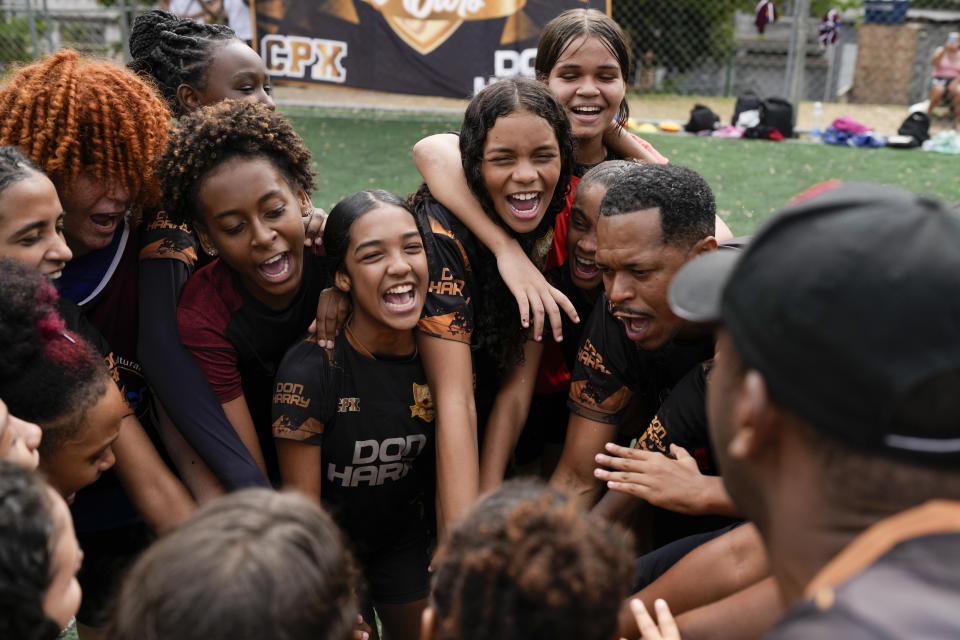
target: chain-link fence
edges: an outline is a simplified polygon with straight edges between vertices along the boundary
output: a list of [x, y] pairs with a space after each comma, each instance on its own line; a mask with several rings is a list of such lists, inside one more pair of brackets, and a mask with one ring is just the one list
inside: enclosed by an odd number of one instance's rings
[[912, 105], [926, 99], [932, 71], [931, 58], [936, 48], [944, 44], [949, 32], [960, 31], [960, 0], [786, 0], [769, 3], [752, 0], [612, 0], [612, 15], [631, 37], [636, 66], [631, 83], [641, 91], [712, 96], [735, 96], [751, 90], [762, 96], [778, 95], [798, 100]]
[[33, 60], [63, 47], [69, 47], [87, 53], [123, 59], [130, 25], [136, 15], [150, 9], [150, 5], [130, 0], [21, 0], [14, 2], [0, 0], [0, 71], [13, 63]]

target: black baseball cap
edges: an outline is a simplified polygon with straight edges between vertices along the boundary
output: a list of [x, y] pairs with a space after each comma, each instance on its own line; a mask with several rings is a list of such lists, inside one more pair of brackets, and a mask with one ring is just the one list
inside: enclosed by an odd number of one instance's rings
[[[944, 398], [960, 396], [960, 210], [935, 199], [889, 186], [850, 182], [779, 212], [760, 229], [744, 252], [711, 252], [684, 265], [671, 283], [668, 299], [675, 314], [691, 322], [723, 323], [745, 363], [763, 375], [772, 399], [831, 436], [856, 448], [889, 452], [907, 458], [955, 464], [960, 458], [960, 416], [945, 409], [934, 419]], [[925, 419], [910, 419], [914, 408], [923, 404]]]

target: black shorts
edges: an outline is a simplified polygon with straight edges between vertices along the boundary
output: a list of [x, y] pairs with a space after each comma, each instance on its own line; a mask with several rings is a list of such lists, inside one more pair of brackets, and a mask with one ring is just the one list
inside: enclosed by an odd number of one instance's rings
[[392, 537], [389, 545], [380, 545], [374, 550], [357, 552], [357, 559], [362, 569], [367, 585], [367, 598], [374, 603], [391, 604], [404, 604], [426, 598], [429, 592], [430, 580], [428, 569], [430, 560], [430, 536], [426, 526], [412, 526]]

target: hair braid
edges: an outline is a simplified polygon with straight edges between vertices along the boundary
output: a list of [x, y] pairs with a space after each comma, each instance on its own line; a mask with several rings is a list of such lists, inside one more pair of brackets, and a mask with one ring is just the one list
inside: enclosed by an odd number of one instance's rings
[[177, 98], [178, 87], [182, 84], [188, 84], [202, 91], [206, 84], [206, 73], [212, 61], [215, 46], [238, 37], [227, 25], [208, 24], [185, 18], [160, 10], [154, 10], [138, 17], [134, 22], [129, 44], [132, 58], [131, 68], [137, 72], [151, 77], [175, 116], [182, 116], [184, 112]]

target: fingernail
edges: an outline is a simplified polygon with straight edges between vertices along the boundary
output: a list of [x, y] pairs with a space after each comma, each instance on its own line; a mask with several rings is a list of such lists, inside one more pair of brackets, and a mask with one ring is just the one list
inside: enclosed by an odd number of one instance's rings
[[616, 446], [615, 443], [609, 442], [605, 444], [605, 449], [609, 451], [613, 451], [615, 446]]
[[636, 611], [640, 611], [645, 608], [642, 601], [638, 599], [634, 599], [630, 601], [630, 608]]
[[357, 618], [358, 623], [362, 623], [363, 622], [363, 618], [361, 614], [359, 614], [358, 613]]

